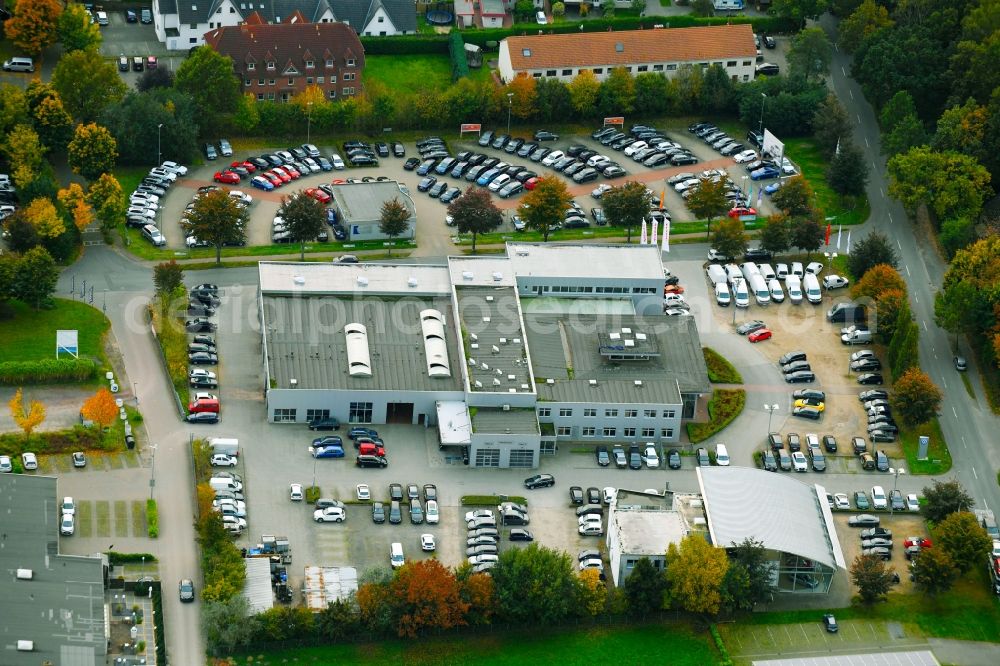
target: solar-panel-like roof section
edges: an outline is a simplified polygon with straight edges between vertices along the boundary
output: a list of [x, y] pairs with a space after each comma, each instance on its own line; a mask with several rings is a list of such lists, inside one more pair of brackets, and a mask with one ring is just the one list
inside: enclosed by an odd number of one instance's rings
[[939, 662], [930, 650], [910, 650], [892, 651], [888, 649], [873, 653], [838, 655], [831, 654], [827, 655], [808, 656], [779, 659], [753, 660], [753, 666], [939, 666]]
[[751, 468], [730, 466], [726, 467], [696, 467], [705, 506], [709, 529], [714, 544], [719, 547], [728, 547], [749, 537], [762, 541], [765, 547], [816, 561], [831, 568], [847, 568], [822, 486], [804, 484], [793, 477]]
[[520, 311], [515, 287], [509, 286], [484, 287], [457, 285], [455, 291], [458, 305], [467, 362], [470, 390], [474, 392], [534, 393], [533, 381], [529, 367], [525, 339], [521, 324]]
[[353, 377], [371, 377], [372, 373], [368, 341], [367, 330], [364, 325], [357, 323], [351, 323], [344, 327], [348, 361], [348, 372]]
[[420, 312], [422, 333], [424, 341], [428, 372], [430, 377], [447, 377], [451, 375], [450, 364], [445, 340], [446, 330], [446, 322], [443, 315], [439, 310], [427, 309]]

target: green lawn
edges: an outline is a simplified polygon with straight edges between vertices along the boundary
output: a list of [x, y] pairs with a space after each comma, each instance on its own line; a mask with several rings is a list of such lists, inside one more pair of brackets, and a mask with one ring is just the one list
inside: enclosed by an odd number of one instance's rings
[[[451, 86], [451, 61], [448, 55], [421, 54], [422, 55], [375, 55], [365, 56], [365, 79], [369, 81], [379, 81], [388, 89], [403, 95], [430, 89], [440, 93]], [[470, 79], [482, 79], [490, 76], [488, 67], [483, 67], [478, 69], [470, 69]]]
[[827, 183], [825, 176], [827, 162], [811, 138], [789, 139], [784, 143], [787, 157], [800, 167], [803, 174], [816, 193], [818, 205], [827, 218], [836, 218], [830, 221], [835, 225], [855, 225], [864, 223], [869, 216], [870, 208], [867, 198], [863, 197], [856, 201], [849, 201], [834, 192]]
[[[947, 473], [951, 468], [952, 462], [950, 452], [945, 441], [937, 417], [927, 424], [916, 428], [905, 428], [900, 431], [900, 442], [911, 474], [927, 474], [934, 475]], [[930, 441], [928, 449], [928, 461], [917, 461], [919, 436], [926, 435], [930, 437]]]
[[599, 627], [555, 633], [540, 630], [528, 632], [498, 631], [488, 636], [464, 636], [447, 639], [408, 641], [386, 640], [376, 644], [336, 645], [298, 649], [283, 648], [271, 654], [254, 654], [253, 663], [260, 665], [295, 663], [357, 664], [376, 663], [404, 663], [408, 666], [450, 664], [505, 665], [520, 666], [526, 663], [558, 663], [566, 666], [617, 663], [626, 664], [669, 663], [673, 666], [700, 666], [719, 662], [719, 656], [706, 632], [696, 634], [688, 626], [671, 624], [653, 625], [646, 624], [633, 627]]
[[[36, 310], [18, 301], [8, 301], [6, 307], [14, 313], [12, 318], [0, 320], [0, 362], [55, 358], [55, 334], [57, 329], [75, 329], [79, 331], [80, 356], [97, 358], [100, 364], [106, 364], [102, 341], [109, 326], [108, 320], [100, 310], [78, 301], [55, 299], [55, 308]], [[102, 298], [95, 291], [95, 303]], [[78, 281], [77, 288], [81, 286]]]

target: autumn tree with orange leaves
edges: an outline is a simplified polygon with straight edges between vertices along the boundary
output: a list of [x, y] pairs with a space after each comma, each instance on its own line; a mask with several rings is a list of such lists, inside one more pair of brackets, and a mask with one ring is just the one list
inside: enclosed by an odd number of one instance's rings
[[445, 567], [436, 558], [412, 562], [401, 568], [389, 586], [391, 601], [397, 621], [397, 632], [402, 637], [416, 637], [431, 629], [447, 629], [466, 624], [465, 615], [470, 605], [462, 599], [459, 584], [453, 572]]
[[4, 29], [7, 37], [20, 49], [32, 56], [37, 56], [46, 48], [52, 45], [57, 40], [57, 21], [63, 10], [62, 3], [57, 0], [31, 0], [17, 3], [13, 11], [13, 16], [6, 22]]
[[84, 417], [97, 423], [103, 428], [109, 427], [119, 415], [119, 411], [115, 399], [111, 393], [107, 388], [102, 387], [92, 396], [86, 400], [81, 410]]
[[14, 396], [9, 402], [9, 406], [12, 417], [19, 427], [24, 431], [26, 439], [29, 438], [33, 430], [39, 426], [44, 420], [46, 415], [46, 407], [40, 402], [32, 399], [26, 411], [23, 400], [23, 388], [18, 388]]
[[536, 112], [537, 86], [535, 79], [521, 73], [507, 85], [505, 92], [514, 96], [510, 98], [510, 111], [513, 116], [520, 119], [526, 119], [534, 116]]

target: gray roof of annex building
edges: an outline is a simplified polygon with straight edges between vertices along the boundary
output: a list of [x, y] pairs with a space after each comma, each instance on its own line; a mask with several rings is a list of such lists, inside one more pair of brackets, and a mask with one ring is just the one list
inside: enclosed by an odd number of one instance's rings
[[[244, 20], [253, 12], [259, 13], [263, 19], [269, 23], [285, 22], [295, 11], [301, 12], [307, 21], [314, 22], [328, 9], [332, 10], [330, 2], [325, 0], [231, 0], [232, 4]], [[161, 0], [159, 7], [162, 15], [177, 13], [181, 24], [200, 23], [208, 22], [210, 18], [223, 3], [223, 0]]]
[[373, 17], [379, 6], [384, 10], [398, 31], [413, 32], [417, 30], [415, 4], [409, 0], [329, 0], [330, 5], [337, 20], [342, 22], [346, 22], [357, 31], [363, 30]]
[[[540, 399], [549, 401], [654, 404], [681, 404], [681, 393], [707, 393], [710, 387], [697, 329], [693, 317], [640, 316], [630, 315], [550, 314], [529, 312], [524, 315], [534, 375], [539, 381], [537, 388]], [[621, 340], [632, 339], [656, 350], [656, 355], [644, 360], [617, 360], [602, 354], [601, 338], [615, 332]], [[644, 335], [645, 341], [637, 340]]]
[[[3, 637], [0, 660], [5, 666], [36, 666], [46, 661], [63, 666], [95, 666], [105, 662], [106, 648], [103, 564], [100, 558], [59, 554], [59, 503], [56, 478], [0, 473], [0, 514], [3, 518], [0, 528], [0, 556], [5, 574], [0, 580], [0, 633]], [[33, 640], [34, 651], [21, 652], [14, 649], [19, 640]], [[14, 570], [31, 570], [31, 580], [18, 579]]]
[[467, 359], [467, 370], [471, 392], [501, 392], [532, 393], [534, 387], [529, 369], [524, 334], [521, 327], [520, 313], [516, 291], [512, 286], [499, 286], [495, 287], [458, 285], [455, 289]]
[[634, 279], [663, 278], [663, 269], [660, 250], [654, 245], [559, 243], [555, 242], [541, 243], [507, 242], [507, 251], [514, 273], [519, 276], [543, 275], [564, 278]]
[[536, 413], [533, 408], [513, 408], [506, 411], [501, 408], [474, 407], [470, 409], [473, 432], [480, 433], [539, 434], [539, 428]]
[[847, 567], [825, 495], [826, 491], [821, 486], [805, 484], [790, 476], [771, 473], [760, 469], [730, 466], [726, 467], [697, 467], [697, 472], [712, 542], [717, 546], [725, 548], [751, 537], [762, 542], [765, 548], [792, 554], [821, 563], [832, 569]]
[[396, 198], [406, 207], [410, 214], [411, 218], [415, 216], [415, 208], [411, 199], [399, 189], [398, 183], [394, 181], [374, 181], [366, 183], [344, 183], [333, 188], [333, 200], [345, 218], [346, 224], [356, 221], [378, 221], [381, 217], [381, 210], [384, 203]]
[[[263, 295], [266, 346], [272, 377], [280, 388], [289, 388], [291, 379], [296, 379], [298, 389], [462, 391], [462, 375], [456, 337], [451, 326], [445, 326], [445, 340], [451, 372], [449, 377], [429, 377], [426, 350], [422, 337], [420, 313], [428, 309], [438, 310], [450, 322], [453, 312], [450, 300], [444, 297], [379, 298], [373, 296], [360, 299], [330, 297], [285, 297]], [[344, 327], [353, 322], [366, 326], [371, 369], [371, 377], [358, 377], [349, 375], [347, 344]]]

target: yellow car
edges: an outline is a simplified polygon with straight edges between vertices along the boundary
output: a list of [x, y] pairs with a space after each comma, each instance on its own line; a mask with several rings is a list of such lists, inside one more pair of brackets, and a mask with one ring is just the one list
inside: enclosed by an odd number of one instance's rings
[[799, 399], [794, 402], [794, 407], [812, 407], [816, 409], [820, 412], [823, 412], [825, 408], [825, 403], [821, 401], [814, 399]]

